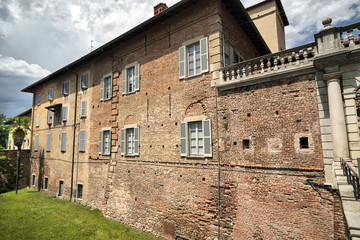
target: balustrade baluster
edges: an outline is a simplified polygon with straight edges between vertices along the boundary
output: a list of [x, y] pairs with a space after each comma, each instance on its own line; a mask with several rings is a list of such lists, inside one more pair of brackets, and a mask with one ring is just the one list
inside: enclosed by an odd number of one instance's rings
[[263, 59], [260, 60], [261, 64], [260, 65], [261, 69], [261, 73], [262, 73], [266, 72], [264, 70], [264, 64]]
[[254, 67], [254, 74], [257, 74], [258, 72], [258, 66], [255, 62]]
[[277, 70], [278, 68], [277, 64], [278, 66], [278, 57], [275, 57], [274, 60], [274, 70]]
[[267, 71], [270, 72], [271, 70], [271, 58], [268, 58], [267, 61]]
[[246, 76], [246, 65], [244, 65], [242, 70], [243, 74], [242, 77], [245, 78]]
[[287, 67], [285, 65], [285, 58], [283, 57], [282, 56], [280, 61], [281, 63], [281, 67], [285, 67], [283, 68]]
[[296, 53], [295, 56], [296, 61], [296, 65], [300, 65], [300, 60], [299, 62], [300, 57], [298, 53]]
[[231, 71], [231, 80], [235, 80], [235, 68], [232, 68]]
[[349, 46], [351, 47], [355, 46], [354, 38], [353, 31], [354, 30], [350, 29], [348, 30], [347, 30], [349, 42]]
[[240, 75], [240, 65], [237, 69], [236, 74], [237, 72], [237, 79], [239, 80], [241, 76]]
[[227, 80], [230, 80], [230, 69], [226, 70], [226, 76]]
[[304, 62], [307, 63], [308, 63], [308, 53], [307, 49], [306, 49], [303, 54], [304, 58]]

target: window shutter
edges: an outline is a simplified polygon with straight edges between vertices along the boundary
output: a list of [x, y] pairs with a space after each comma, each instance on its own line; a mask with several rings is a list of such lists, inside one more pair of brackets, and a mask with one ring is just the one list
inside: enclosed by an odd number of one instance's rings
[[46, 151], [49, 152], [51, 151], [51, 133], [48, 133], [47, 136], [47, 140]]
[[137, 127], [138, 128], [134, 128], [134, 155], [139, 156], [139, 128]]
[[49, 111], [47, 113], [47, 124], [50, 125], [52, 124], [52, 113], [53, 112]]
[[86, 117], [86, 109], [87, 101], [81, 101], [81, 116], [79, 117], [83, 118]]
[[204, 38], [200, 40], [200, 55], [201, 57], [200, 61], [201, 67], [201, 71], [202, 73], [207, 72], [209, 71], [208, 56], [208, 38]]
[[40, 115], [41, 114], [37, 114], [36, 117], [36, 127], [39, 127]]
[[62, 121], [65, 122], [67, 121], [68, 115], [68, 107], [67, 106], [63, 106], [62, 109]]
[[103, 133], [101, 130], [99, 133], [99, 154], [102, 154], [103, 144]]
[[126, 85], [127, 75], [127, 71], [128, 70], [124, 69], [122, 71], [122, 95], [125, 95], [127, 91], [126, 92], [126, 87], [127, 83]]
[[112, 91], [113, 81], [112, 73], [109, 80], [109, 98], [107, 99], [111, 99], [113, 95]]
[[38, 139], [39, 135], [35, 135], [35, 140], [34, 147], [34, 151], [38, 151]]
[[79, 135], [79, 151], [81, 152], [85, 152], [85, 142], [86, 130], [80, 130]]
[[61, 152], [66, 152], [66, 141], [67, 133], [65, 132], [62, 133], [61, 144]]
[[53, 100], [53, 96], [54, 90], [53, 88], [49, 88], [48, 93], [48, 100], [52, 101]]
[[205, 120], [203, 120], [203, 128], [204, 146], [204, 157], [212, 157], [212, 149], [211, 132], [211, 120], [209, 119]]
[[36, 105], [40, 105], [41, 103], [41, 94], [38, 94], [38, 104]]
[[230, 61], [230, 65], [234, 63], [234, 51], [232, 47], [230, 46], [229, 45], [229, 49]]
[[120, 151], [122, 156], [126, 155], [125, 154], [125, 147], [126, 149], [125, 143], [126, 139], [125, 141], [125, 130], [123, 127], [121, 130], [120, 137], [121, 141], [120, 146]]
[[83, 89], [87, 89], [88, 87], [88, 74], [82, 74], [81, 79], [81, 88]]
[[140, 85], [140, 64], [136, 64], [134, 69], [135, 71], [135, 86], [134, 90], [137, 91], [139, 91]]
[[182, 157], [186, 157], [187, 155], [188, 144], [187, 143], [187, 123], [185, 122], [181, 122], [180, 125], [180, 154]]
[[104, 89], [105, 91], [104, 82], [104, 78], [101, 78], [100, 87], [100, 101], [103, 101], [104, 99]]
[[64, 82], [63, 85], [63, 93], [61, 93], [65, 96], [68, 96], [69, 94], [69, 82]]
[[186, 66], [185, 68], [186, 52], [186, 47], [184, 46], [179, 48], [179, 79], [184, 79], [185, 77], [185, 72], [186, 72], [185, 70]]

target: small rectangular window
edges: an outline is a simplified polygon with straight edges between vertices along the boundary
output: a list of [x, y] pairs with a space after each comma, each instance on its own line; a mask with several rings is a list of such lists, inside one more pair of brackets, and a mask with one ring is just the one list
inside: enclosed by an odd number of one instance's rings
[[86, 118], [86, 114], [87, 116], [86, 111], [87, 101], [81, 101], [81, 105], [80, 118]]
[[187, 56], [188, 62], [187, 60], [188, 66], [188, 77], [199, 74], [201, 73], [200, 54], [200, 43], [197, 43], [197, 44], [187, 47]]
[[82, 74], [81, 77], [81, 89], [84, 90], [88, 88], [88, 74]]
[[62, 120], [63, 122], [67, 122], [68, 118], [68, 107], [67, 106], [63, 106], [62, 109]]
[[200, 122], [190, 122], [188, 123], [189, 133], [189, 140], [190, 154], [193, 155], [201, 155], [204, 153], [203, 148], [203, 137], [202, 122], [198, 121]]
[[40, 115], [41, 114], [37, 114], [36, 117], [36, 127], [39, 127]]
[[69, 94], [69, 82], [67, 81], [68, 82], [64, 82], [62, 88], [62, 93], [64, 96], [68, 96]]
[[103, 154], [110, 154], [110, 131], [103, 131]]
[[111, 142], [111, 134], [110, 130], [106, 130], [104, 131], [100, 131], [99, 134], [99, 154], [105, 155], [109, 155], [110, 154]]
[[127, 154], [132, 155], [130, 154], [134, 154], [134, 146], [135, 148], [134, 139], [135, 141], [134, 134], [134, 128], [128, 128], [130, 129], [126, 129], [127, 143]]
[[54, 89], [53, 88], [49, 88], [48, 91], [48, 100], [50, 101], [54, 100]]
[[52, 111], [48, 110], [50, 111], [47, 111], [47, 124], [50, 125], [52, 124], [52, 114], [53, 116]]
[[66, 152], [66, 144], [67, 132], [62, 132], [61, 139], [61, 152]]
[[104, 80], [104, 87], [105, 85], [104, 93], [105, 93], [104, 95], [105, 99], [110, 99], [112, 96], [111, 88], [112, 84], [111, 81], [111, 76], [107, 77]]
[[35, 135], [34, 149], [35, 152], [39, 151], [38, 150], [38, 141], [39, 135]]
[[309, 144], [308, 137], [301, 137], [300, 139], [299, 137], [300, 149], [309, 149]]
[[49, 152], [51, 151], [51, 133], [48, 133], [47, 136], [47, 140], [46, 151]]
[[37, 105], [41, 105], [41, 94], [38, 94], [38, 98], [37, 101], [38, 99]]
[[79, 135], [79, 152], [85, 152], [85, 142], [86, 130], [80, 130]]
[[44, 189], [48, 189], [48, 177], [45, 177], [44, 180]]
[[81, 184], [77, 184], [77, 198], [82, 199], [83, 197], [83, 185]]
[[243, 142], [243, 149], [245, 150], [246, 149], [250, 149], [250, 140], [248, 139], [244, 139]]
[[36, 175], [34, 173], [32, 176], [32, 186], [35, 186], [36, 179]]
[[136, 128], [123, 128], [121, 129], [120, 138], [121, 139], [120, 146], [121, 155], [124, 156], [124, 155], [135, 156], [139, 156], [139, 127], [134, 127]]
[[64, 192], [64, 181], [63, 180], [59, 180], [59, 189], [58, 196], [63, 196]]

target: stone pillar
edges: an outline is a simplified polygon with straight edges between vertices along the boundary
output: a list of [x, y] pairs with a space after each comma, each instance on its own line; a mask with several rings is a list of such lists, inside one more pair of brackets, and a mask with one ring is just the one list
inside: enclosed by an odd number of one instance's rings
[[333, 147], [334, 151], [334, 155], [335, 161], [339, 161], [339, 158], [349, 159], [349, 151], [347, 135], [346, 123], [343, 102], [341, 88], [340, 83], [340, 79], [342, 74], [343, 73], [339, 72], [324, 74], [324, 79], [327, 83], [328, 89], [328, 96], [331, 126]]

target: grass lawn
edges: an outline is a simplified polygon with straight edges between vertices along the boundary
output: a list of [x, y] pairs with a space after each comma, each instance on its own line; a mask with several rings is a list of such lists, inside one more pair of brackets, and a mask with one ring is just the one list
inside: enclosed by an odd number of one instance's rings
[[158, 239], [154, 237], [138, 231], [114, 221], [102, 217], [100, 210], [92, 210], [84, 206], [75, 204], [43, 194], [29, 190], [20, 190], [17, 195], [13, 192], [0, 194], [0, 240], [12, 239], [80, 239]]

